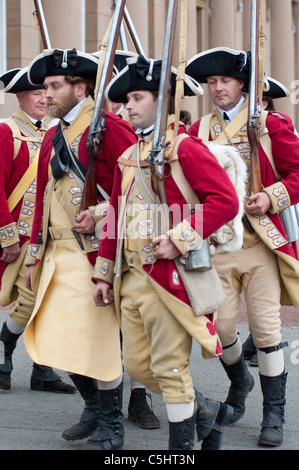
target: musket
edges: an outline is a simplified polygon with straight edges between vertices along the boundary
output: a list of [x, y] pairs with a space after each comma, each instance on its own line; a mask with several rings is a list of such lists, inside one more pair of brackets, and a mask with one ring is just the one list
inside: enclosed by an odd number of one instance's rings
[[[160, 203], [168, 205], [168, 201], [165, 186], [164, 176], [165, 158], [166, 136], [169, 102], [171, 90], [171, 66], [177, 14], [178, 6], [178, 0], [170, 0], [168, 6], [163, 52], [162, 59], [161, 74], [157, 102], [157, 107], [154, 131], [151, 151], [147, 160], [150, 164], [151, 171], [157, 194]], [[157, 235], [161, 235], [161, 226], [157, 230]], [[171, 220], [169, 224], [171, 227]]]
[[[124, 18], [121, 23], [120, 32], [120, 37], [122, 48], [125, 52], [129, 50], [129, 48], [126, 36], [125, 27], [126, 27], [134, 47], [138, 55], [142, 55], [145, 56], [145, 54], [135, 28], [128, 11], [127, 7], [125, 5], [124, 12]], [[114, 8], [115, 6], [115, 2], [117, 2], [120, 0], [115, 0], [114, 3]]]
[[251, 24], [250, 67], [249, 90], [248, 122], [247, 126], [248, 136], [251, 154], [250, 172], [249, 191], [249, 196], [262, 191], [262, 186], [260, 166], [259, 155], [259, 132], [261, 109], [261, 105], [259, 95], [259, 12], [259, 0], [252, 0], [251, 5]]
[[129, 33], [131, 39], [136, 51], [139, 55], [141, 55], [145, 56], [141, 43], [139, 39], [133, 23], [129, 14], [127, 7], [125, 5], [124, 14], [124, 21]]
[[106, 101], [105, 94], [105, 90], [112, 77], [115, 52], [125, 5], [125, 0], [118, 0], [115, 7], [111, 24], [111, 28], [105, 57], [99, 83], [93, 114], [87, 138], [86, 146], [88, 158], [88, 168], [84, 185], [81, 204], [81, 210], [85, 210], [89, 207], [97, 204], [97, 189], [96, 166], [96, 160], [97, 156], [101, 151], [102, 132], [105, 125], [105, 107]]
[[34, 18], [35, 22], [40, 34], [41, 42], [44, 50], [45, 49], [51, 49], [51, 44], [48, 32], [46, 23], [43, 9], [41, 0], [34, 0], [35, 10], [33, 13]]

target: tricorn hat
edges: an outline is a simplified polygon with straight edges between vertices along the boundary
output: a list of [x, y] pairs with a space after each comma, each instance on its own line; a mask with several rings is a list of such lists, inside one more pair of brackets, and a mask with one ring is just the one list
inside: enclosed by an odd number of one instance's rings
[[94, 55], [78, 51], [74, 48], [72, 49], [46, 49], [31, 62], [28, 71], [28, 79], [30, 83], [35, 84], [43, 83], [44, 79], [48, 76], [61, 75], [69, 75], [78, 76], [84, 78], [91, 78], [96, 79], [98, 60]]
[[[288, 89], [280, 82], [269, 76], [265, 75], [264, 80], [264, 84], [263, 97], [266, 97], [274, 99], [286, 97], [290, 96], [290, 93]], [[245, 86], [243, 89], [244, 92], [248, 92], [248, 86]]]
[[[127, 102], [127, 94], [132, 91], [141, 90], [158, 91], [160, 83], [162, 61], [160, 60], [148, 59], [141, 55], [126, 59], [127, 65], [112, 80], [107, 87], [105, 93], [107, 99], [113, 102]], [[189, 96], [200, 95], [203, 93], [200, 85], [192, 78], [186, 75], [184, 77], [184, 96]], [[175, 95], [177, 71], [174, 67], [171, 67], [171, 91], [172, 95]]]
[[4, 73], [0, 78], [0, 82], [4, 83], [2, 91], [6, 93], [10, 93], [15, 94], [22, 91], [42, 89], [44, 88], [44, 84], [38, 85], [33, 85], [29, 82], [27, 77], [28, 67], [23, 68], [18, 68], [12, 69]]
[[273, 78], [266, 75], [265, 78], [265, 89], [263, 92], [263, 96], [272, 98], [274, 99], [286, 97], [290, 96], [290, 92], [289, 91], [282, 83], [278, 81]]
[[[116, 50], [113, 65], [113, 71], [115, 75], [119, 73], [127, 64], [126, 60], [127, 58], [138, 57], [138, 54], [132, 51]], [[95, 51], [97, 52], [92, 53], [92, 55], [99, 59], [100, 53], [100, 51]]]
[[207, 83], [207, 78], [215, 75], [228, 76], [241, 80], [248, 84], [249, 74], [247, 55], [246, 51], [237, 50], [226, 48], [217, 47], [217, 48], [210, 49], [196, 55], [188, 60], [186, 67], [186, 73], [192, 77], [200, 83]]
[[117, 69], [118, 73], [122, 70], [127, 66], [127, 59], [130, 58], [137, 58], [138, 56], [138, 54], [136, 52], [128, 51], [117, 50], [115, 54], [114, 63], [114, 68]]

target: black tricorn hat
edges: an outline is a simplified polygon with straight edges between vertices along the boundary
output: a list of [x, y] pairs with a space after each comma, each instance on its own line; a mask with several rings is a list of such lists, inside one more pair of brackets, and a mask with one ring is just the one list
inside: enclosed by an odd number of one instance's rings
[[247, 57], [247, 53], [243, 51], [226, 48], [219, 47], [210, 49], [196, 55], [187, 61], [186, 69], [186, 73], [192, 77], [200, 83], [207, 83], [207, 78], [215, 75], [228, 76], [244, 81], [247, 85], [249, 77], [249, 73]]
[[2, 91], [6, 93], [10, 93], [15, 94], [19, 92], [30, 90], [44, 89], [44, 84], [38, 85], [33, 85], [29, 82], [27, 77], [28, 67], [23, 68], [18, 68], [12, 69], [4, 73], [0, 78], [0, 82], [4, 83]]
[[127, 66], [127, 59], [130, 58], [137, 58], [138, 56], [138, 54], [134, 52], [128, 51], [117, 50], [115, 54], [114, 63], [114, 68], [117, 69], [118, 73], [122, 70]]
[[[269, 76], [265, 75], [264, 82], [264, 84], [263, 97], [267, 98], [266, 97], [274, 99], [287, 97], [291, 95], [288, 89], [280, 82]], [[248, 86], [247, 86], [243, 88], [243, 92], [248, 92]]]
[[[141, 55], [136, 57], [126, 58], [127, 65], [112, 80], [107, 87], [105, 93], [107, 99], [113, 102], [127, 102], [127, 94], [132, 91], [142, 90], [153, 91], [158, 91], [160, 83], [161, 69], [162, 61], [160, 60], [148, 59]], [[188, 96], [201, 95], [203, 92], [201, 86], [192, 78], [186, 75], [184, 77], [184, 96]], [[171, 84], [172, 90], [171, 94], [175, 95], [177, 71], [173, 66], [171, 69]]]
[[30, 83], [35, 84], [42, 83], [47, 76], [64, 75], [69, 75], [78, 76], [84, 78], [91, 78], [96, 79], [98, 64], [98, 60], [94, 55], [78, 51], [74, 48], [72, 49], [46, 49], [31, 62], [28, 69], [28, 79]]
[[274, 99], [286, 97], [290, 96], [290, 92], [289, 91], [282, 83], [278, 81], [273, 78], [266, 75], [265, 78], [265, 89], [263, 92], [263, 96], [272, 98]]
[[[125, 68], [127, 64], [126, 60], [127, 58], [131, 58], [138, 57], [138, 54], [132, 51], [116, 50], [113, 65], [113, 71], [115, 75], [120, 72], [123, 68]], [[95, 51], [97, 52], [92, 53], [92, 55], [99, 59], [100, 51]]]

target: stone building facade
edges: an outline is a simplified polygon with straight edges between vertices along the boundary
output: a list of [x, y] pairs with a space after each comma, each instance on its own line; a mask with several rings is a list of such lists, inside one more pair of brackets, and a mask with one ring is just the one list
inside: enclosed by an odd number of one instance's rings
[[[298, 53], [299, 49], [299, 0], [262, 0], [263, 6], [264, 29], [266, 36], [265, 72], [285, 84], [291, 92], [291, 98], [280, 99], [276, 108], [291, 115], [297, 128], [299, 128], [299, 61]], [[188, 14], [187, 59], [199, 52], [214, 47], [223, 46], [246, 50], [250, 48], [250, 18], [251, 0], [187, 0]], [[114, 0], [42, 0], [51, 46], [59, 48], [76, 48], [83, 51], [92, 52], [97, 51], [111, 17]], [[15, 67], [25, 67], [42, 49], [40, 38], [33, 18], [34, 4], [33, 0], [0, 0], [0, 73]], [[168, 0], [127, 0], [126, 6], [135, 28], [139, 40], [146, 55], [152, 58], [161, 58], [163, 48], [164, 32]], [[200, 98], [187, 98], [183, 103], [183, 107], [191, 112], [192, 119], [196, 119], [204, 113], [209, 112], [211, 105], [207, 92]], [[0, 119], [7, 118], [16, 106], [15, 96], [6, 96], [0, 103]], [[179, 27], [174, 50], [173, 65], [177, 64], [179, 39]], [[130, 50], [134, 48], [128, 36], [128, 46]]]

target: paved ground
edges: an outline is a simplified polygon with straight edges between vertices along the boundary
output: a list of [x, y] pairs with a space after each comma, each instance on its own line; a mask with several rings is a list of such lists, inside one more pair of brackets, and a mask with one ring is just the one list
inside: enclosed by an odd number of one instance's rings
[[[76, 422], [83, 409], [82, 401], [78, 393], [73, 396], [30, 391], [29, 386], [32, 362], [27, 354], [21, 336], [14, 357], [14, 369], [12, 379], [12, 389], [8, 392], [0, 391], [0, 450], [82, 450], [85, 441], [67, 442], [61, 438], [62, 431]], [[289, 341], [289, 348], [285, 349], [286, 367], [289, 373], [287, 398], [285, 436], [283, 445], [275, 450], [299, 450], [299, 409], [298, 405], [299, 387], [299, 309], [289, 309], [289, 316], [283, 313], [283, 339]], [[247, 400], [247, 410], [243, 419], [234, 425], [228, 427], [224, 435], [223, 450], [261, 450], [257, 443], [262, 417], [262, 401], [257, 368], [249, 368], [256, 380], [256, 385]], [[133, 451], [144, 450], [156, 453], [167, 448], [168, 427], [165, 408], [160, 396], [152, 395], [154, 409], [161, 422], [161, 428], [157, 430], [142, 430], [127, 420], [127, 409], [130, 384], [127, 376], [125, 377], [124, 400], [124, 419], [126, 434], [124, 450], [128, 451], [125, 455], [129, 456]], [[228, 381], [217, 359], [202, 360], [199, 345], [194, 344], [191, 362], [195, 385], [207, 396], [221, 400], [225, 399], [228, 387]], [[247, 338], [248, 330], [243, 308], [239, 328], [240, 336], [242, 341]], [[0, 315], [0, 325], [7, 315], [2, 311]], [[62, 372], [63, 379], [69, 382], [67, 374]], [[114, 452], [114, 456], [121, 455]], [[290, 315], [294, 316], [293, 322]]]

